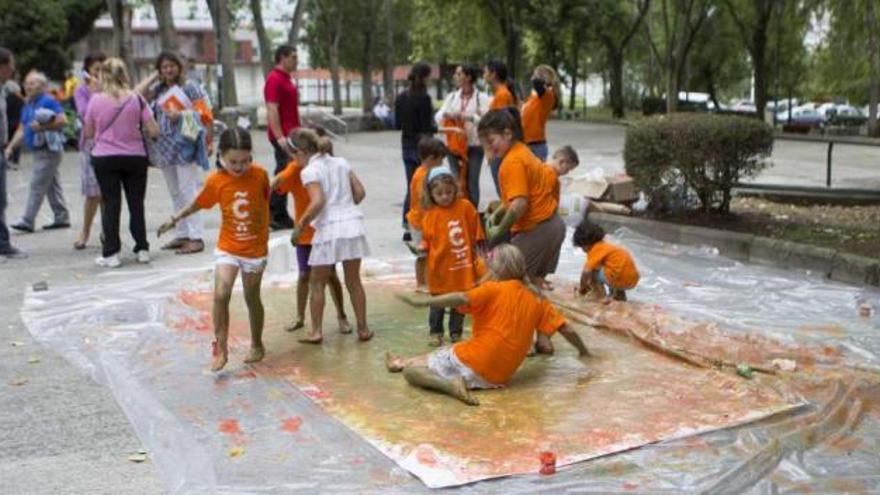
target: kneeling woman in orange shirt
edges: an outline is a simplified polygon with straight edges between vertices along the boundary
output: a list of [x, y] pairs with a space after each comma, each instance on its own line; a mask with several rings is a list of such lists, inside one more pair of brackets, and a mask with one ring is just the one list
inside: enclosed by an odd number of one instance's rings
[[172, 230], [178, 221], [198, 211], [220, 204], [222, 219], [219, 238], [215, 250], [215, 284], [212, 316], [215, 332], [215, 349], [211, 371], [218, 371], [224, 367], [228, 358], [229, 304], [233, 286], [239, 271], [241, 271], [244, 296], [248, 308], [251, 336], [251, 350], [244, 363], [261, 361], [266, 353], [261, 338], [263, 329], [264, 311], [260, 295], [262, 276], [268, 252], [269, 222], [269, 177], [264, 169], [253, 163], [251, 136], [243, 128], [229, 128], [222, 133], [219, 140], [219, 162], [222, 167], [207, 178], [201, 191], [191, 204], [172, 216], [170, 220], [159, 227], [158, 236]]
[[386, 355], [386, 366], [390, 372], [403, 371], [404, 378], [412, 385], [438, 391], [454, 397], [470, 405], [479, 405], [478, 401], [469, 390], [498, 388], [507, 383], [525, 359], [532, 345], [535, 330], [548, 336], [558, 331], [579, 351], [580, 356], [589, 356], [588, 351], [579, 336], [551, 304], [525, 283], [526, 267], [524, 257], [514, 245], [500, 245], [489, 254], [489, 279], [472, 290], [436, 296], [417, 294], [400, 294], [400, 298], [412, 306], [451, 307], [473, 316], [473, 334], [470, 339], [428, 354], [407, 359]]

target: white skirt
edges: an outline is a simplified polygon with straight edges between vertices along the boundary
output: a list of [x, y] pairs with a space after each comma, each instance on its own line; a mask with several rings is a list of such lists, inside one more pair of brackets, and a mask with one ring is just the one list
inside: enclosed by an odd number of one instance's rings
[[310, 256], [308, 262], [310, 266], [324, 266], [331, 265], [348, 260], [359, 259], [369, 256], [370, 250], [365, 235], [356, 236], [356, 237], [333, 239], [322, 242], [313, 242]]

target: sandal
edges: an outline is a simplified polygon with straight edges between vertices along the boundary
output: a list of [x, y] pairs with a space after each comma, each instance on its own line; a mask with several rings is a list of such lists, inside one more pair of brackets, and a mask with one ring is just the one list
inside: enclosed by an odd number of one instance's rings
[[176, 250], [182, 248], [190, 239], [184, 238], [176, 238], [161, 247], [162, 250]]
[[187, 240], [180, 249], [175, 250], [175, 254], [182, 255], [193, 254], [198, 253], [204, 251], [205, 246], [202, 240], [196, 239], [198, 240]]

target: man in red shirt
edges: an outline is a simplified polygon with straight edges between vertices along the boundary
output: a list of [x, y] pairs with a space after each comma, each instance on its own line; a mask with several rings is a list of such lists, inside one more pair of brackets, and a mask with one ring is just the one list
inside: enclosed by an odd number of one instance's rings
[[[292, 158], [292, 153], [286, 139], [291, 130], [300, 127], [300, 121], [298, 107], [298, 91], [292, 77], [298, 62], [296, 49], [289, 45], [281, 45], [276, 49], [274, 57], [276, 65], [267, 76], [264, 88], [264, 98], [267, 110], [268, 136], [273, 147], [276, 162], [275, 175], [281, 172]], [[270, 202], [270, 216], [272, 230], [293, 228], [293, 222], [287, 210], [287, 196], [273, 192]]]

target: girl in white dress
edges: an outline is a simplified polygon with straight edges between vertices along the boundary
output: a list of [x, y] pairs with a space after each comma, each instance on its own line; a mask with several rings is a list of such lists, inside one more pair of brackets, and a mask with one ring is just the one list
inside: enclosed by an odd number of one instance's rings
[[288, 141], [297, 161], [307, 164], [301, 173], [302, 181], [309, 194], [310, 203], [299, 224], [295, 226], [291, 239], [294, 244], [305, 226], [311, 224], [315, 230], [309, 262], [311, 268], [310, 289], [311, 326], [309, 335], [298, 340], [303, 343], [320, 344], [323, 338], [322, 323], [325, 301], [325, 287], [337, 263], [342, 262], [345, 282], [356, 314], [358, 339], [367, 342], [373, 335], [366, 322], [366, 298], [360, 277], [361, 258], [370, 255], [362, 213], [358, 205], [365, 197], [364, 187], [345, 159], [328, 154], [332, 146], [326, 137], [319, 137], [313, 130], [301, 128], [293, 131]]

